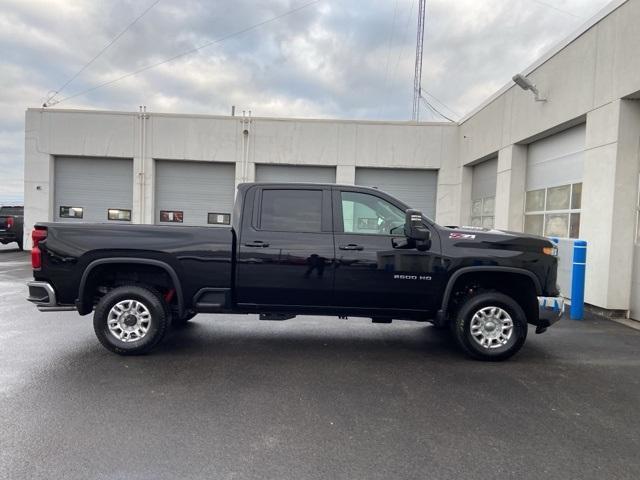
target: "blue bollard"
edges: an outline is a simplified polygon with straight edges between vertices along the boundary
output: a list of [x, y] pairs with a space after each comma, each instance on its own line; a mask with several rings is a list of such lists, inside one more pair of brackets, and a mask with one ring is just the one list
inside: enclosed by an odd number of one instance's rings
[[570, 318], [574, 320], [582, 320], [584, 313], [584, 294], [585, 284], [586, 256], [587, 242], [583, 240], [576, 240], [574, 243], [572, 272], [571, 295]]

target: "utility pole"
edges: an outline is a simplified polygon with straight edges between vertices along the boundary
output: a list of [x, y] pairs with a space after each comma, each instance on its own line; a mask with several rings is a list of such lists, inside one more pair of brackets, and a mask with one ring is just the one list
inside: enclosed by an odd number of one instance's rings
[[419, 0], [418, 13], [417, 35], [416, 46], [415, 68], [414, 75], [414, 87], [412, 119], [414, 121], [419, 121], [420, 113], [421, 84], [424, 34], [424, 26], [425, 14], [426, 0]]

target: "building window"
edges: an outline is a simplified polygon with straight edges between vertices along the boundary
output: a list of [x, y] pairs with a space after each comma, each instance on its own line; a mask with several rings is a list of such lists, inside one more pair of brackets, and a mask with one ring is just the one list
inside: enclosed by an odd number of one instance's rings
[[579, 238], [579, 230], [581, 205], [582, 183], [571, 184], [551, 187], [526, 192], [525, 203], [524, 232], [533, 234], [554, 237], [569, 238]]
[[59, 214], [60, 218], [70, 218], [83, 219], [83, 207], [77, 207], [61, 206], [59, 209]]
[[494, 225], [495, 196], [472, 200], [471, 217], [471, 225], [475, 227], [493, 228]]
[[108, 209], [108, 220], [123, 221], [131, 221], [131, 210], [125, 209]]
[[177, 223], [183, 223], [183, 211], [172, 211], [160, 210], [160, 222]]
[[231, 216], [229, 213], [208, 213], [207, 218], [207, 223], [210, 224], [225, 225], [229, 225]]

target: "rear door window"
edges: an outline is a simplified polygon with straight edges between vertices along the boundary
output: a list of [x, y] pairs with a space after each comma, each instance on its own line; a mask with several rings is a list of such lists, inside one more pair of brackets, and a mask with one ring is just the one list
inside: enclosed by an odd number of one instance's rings
[[322, 203], [323, 194], [322, 190], [271, 189], [266, 189], [262, 191], [261, 211], [259, 221], [259, 229], [270, 231], [311, 232], [321, 232], [322, 226]]

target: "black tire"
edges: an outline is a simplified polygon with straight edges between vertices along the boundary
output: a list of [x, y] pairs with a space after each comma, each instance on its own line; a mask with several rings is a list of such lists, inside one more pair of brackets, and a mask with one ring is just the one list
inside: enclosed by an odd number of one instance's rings
[[[102, 345], [112, 352], [121, 355], [138, 355], [148, 353], [163, 339], [171, 323], [171, 314], [160, 293], [151, 287], [138, 285], [128, 285], [115, 288], [102, 297], [95, 309], [93, 320], [95, 334]], [[126, 341], [119, 339], [110, 331], [108, 323], [111, 310], [116, 304], [128, 300], [133, 300], [143, 305], [149, 312], [148, 329], [142, 337], [136, 340]]]
[[[512, 298], [502, 293], [494, 291], [484, 291], [468, 297], [459, 307], [451, 323], [452, 333], [458, 344], [466, 354], [475, 359], [487, 361], [500, 361], [508, 359], [519, 351], [526, 341], [528, 327], [526, 317], [520, 305]], [[512, 323], [511, 333], [508, 338], [496, 339], [488, 338], [492, 335], [486, 336], [476, 329], [474, 335], [471, 327], [474, 316], [479, 312], [495, 312], [491, 310], [482, 310], [491, 308], [501, 309], [494, 311], [502, 315], [502, 322], [510, 318]], [[481, 345], [482, 340], [489, 342], [491, 346]]]
[[18, 249], [21, 251], [23, 251], [23, 241], [21, 240], [20, 240], [16, 241], [16, 242], [18, 246]]
[[185, 316], [180, 318], [179, 316], [178, 318], [177, 312], [173, 312], [172, 327], [180, 328], [187, 324], [187, 322], [188, 322], [196, 316], [196, 313], [191, 313], [185, 314]]

